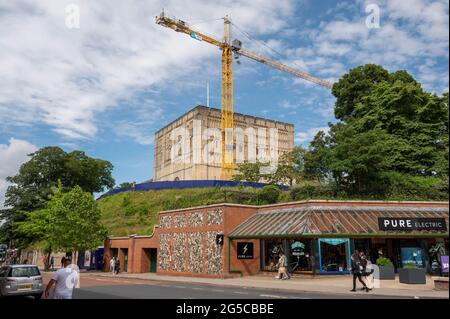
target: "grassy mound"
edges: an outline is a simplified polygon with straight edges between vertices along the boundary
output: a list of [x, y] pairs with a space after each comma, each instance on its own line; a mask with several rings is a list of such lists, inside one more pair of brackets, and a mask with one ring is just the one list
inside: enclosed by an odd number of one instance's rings
[[[99, 207], [102, 212], [102, 222], [108, 228], [110, 235], [117, 236], [126, 236], [132, 234], [147, 235], [152, 233], [154, 225], [158, 222], [158, 213], [162, 211], [215, 204], [226, 202], [252, 205], [265, 204], [264, 198], [261, 198], [261, 190], [250, 188], [197, 188], [194, 189], [156, 190], [141, 192], [127, 192], [101, 198], [98, 202]], [[288, 201], [288, 196], [287, 192], [282, 192], [277, 201]]]

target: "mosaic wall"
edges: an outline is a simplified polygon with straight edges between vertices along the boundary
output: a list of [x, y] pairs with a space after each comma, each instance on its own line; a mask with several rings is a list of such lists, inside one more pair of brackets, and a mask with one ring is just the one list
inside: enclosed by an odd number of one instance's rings
[[[191, 213], [184, 213], [173, 215], [164, 215], [160, 217], [159, 227], [164, 229], [173, 228], [198, 227], [204, 226], [205, 214], [202, 212], [195, 212]], [[207, 225], [219, 225], [223, 224], [223, 212], [221, 209], [217, 209], [217, 210], [206, 212], [206, 219]]]
[[218, 210], [207, 212], [207, 221], [208, 225], [218, 225], [223, 224], [223, 211], [219, 209]]
[[204, 235], [201, 233], [198, 232], [194, 233], [189, 233], [188, 236], [188, 272], [199, 273], [203, 272], [203, 241]]
[[201, 212], [193, 212], [195, 213], [190, 213], [188, 216], [188, 227], [199, 227], [204, 225], [204, 214]]
[[175, 233], [176, 234], [173, 234], [172, 259], [173, 261], [172, 266], [172, 270], [178, 272], [185, 272], [186, 270], [186, 255], [187, 251], [186, 242], [186, 234], [184, 233]]
[[213, 231], [206, 233], [206, 271], [207, 274], [220, 274], [222, 270], [223, 265], [222, 264], [222, 260], [221, 251], [223, 247], [222, 245], [216, 245], [216, 235], [220, 233]]
[[172, 218], [172, 216], [170, 215], [164, 215], [160, 217], [159, 227], [164, 228], [170, 228], [172, 223], [171, 224]]
[[187, 218], [186, 214], [178, 214], [174, 216], [172, 222], [172, 227], [175, 228], [183, 228], [187, 226]]
[[[223, 267], [222, 256], [223, 245], [216, 245], [216, 236], [220, 232], [214, 231], [209, 232], [193, 232], [171, 233], [164, 233], [160, 234], [159, 264], [160, 270], [180, 272], [203, 273], [214, 275], [220, 275]], [[198, 227], [223, 224], [223, 212], [220, 208], [216, 210], [205, 212], [197, 212], [161, 215], [159, 227], [163, 229], [178, 228], [194, 228]]]
[[165, 270], [169, 270], [170, 268], [170, 258], [169, 243], [170, 237], [173, 235], [169, 234], [160, 234], [160, 247], [158, 251], [159, 256], [158, 257], [159, 265], [160, 269]]

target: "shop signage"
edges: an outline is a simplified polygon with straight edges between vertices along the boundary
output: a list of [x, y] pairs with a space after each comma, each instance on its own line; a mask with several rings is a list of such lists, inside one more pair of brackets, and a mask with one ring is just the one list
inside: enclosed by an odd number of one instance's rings
[[302, 256], [306, 253], [304, 253], [305, 245], [299, 241], [297, 241], [291, 244], [291, 252], [293, 256]]
[[219, 245], [223, 245], [224, 239], [224, 235], [222, 234], [217, 234], [216, 237], [216, 244]]
[[441, 268], [443, 273], [449, 273], [449, 256], [441, 256], [441, 262], [442, 268]]
[[429, 230], [446, 231], [447, 229], [445, 218], [378, 218], [379, 228], [381, 230], [396, 230], [400, 231], [411, 230]]
[[238, 243], [237, 244], [237, 258], [240, 259], [252, 259], [254, 258], [253, 253], [253, 243], [245, 242], [240, 242]]

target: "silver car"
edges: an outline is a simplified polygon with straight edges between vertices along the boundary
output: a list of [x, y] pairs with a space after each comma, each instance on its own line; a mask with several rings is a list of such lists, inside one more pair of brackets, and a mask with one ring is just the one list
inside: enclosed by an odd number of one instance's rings
[[42, 296], [44, 287], [41, 274], [37, 266], [33, 265], [11, 265], [0, 268], [0, 297], [13, 296], [33, 296], [39, 300]]

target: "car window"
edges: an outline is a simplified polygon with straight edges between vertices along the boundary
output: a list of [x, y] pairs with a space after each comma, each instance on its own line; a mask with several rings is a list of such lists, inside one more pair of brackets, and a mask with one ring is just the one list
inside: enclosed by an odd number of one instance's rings
[[0, 270], [0, 277], [4, 277], [9, 267], [1, 267]]
[[10, 277], [22, 277], [39, 276], [40, 274], [39, 269], [36, 267], [13, 267], [15, 268], [11, 268], [10, 275]]

